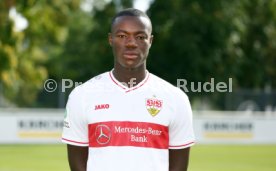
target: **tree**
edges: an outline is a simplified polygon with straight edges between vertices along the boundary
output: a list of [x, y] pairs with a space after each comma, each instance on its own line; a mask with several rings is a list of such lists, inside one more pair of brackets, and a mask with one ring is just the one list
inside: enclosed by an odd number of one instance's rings
[[[229, 4], [229, 3], [221, 1], [185, 0], [185, 1], [177, 0], [173, 2], [167, 1], [154, 1], [149, 10], [149, 14], [152, 19], [154, 30], [153, 34], [155, 35], [154, 42], [149, 60], [150, 68], [155, 72], [175, 84], [178, 78], [184, 78], [190, 81], [208, 81], [210, 78], [215, 77], [223, 80], [229, 77], [224, 57], [227, 40], [231, 32], [232, 24], [229, 20], [229, 18], [224, 10]], [[166, 8], [166, 10], [161, 10], [162, 8]]]
[[191, 88], [192, 87], [191, 82], [196, 83], [196, 90], [197, 88], [198, 82], [204, 83], [211, 80], [211, 78], [215, 78], [215, 82], [219, 82], [221, 81], [228, 82], [228, 78], [232, 76], [232, 64], [234, 60], [231, 56], [227, 56], [227, 45], [233, 26], [230, 10], [233, 9], [233, 5], [234, 1], [229, 2], [225, 1], [184, 0], [169, 1], [162, 0], [153, 2], [148, 12], [152, 20], [154, 38], [152, 47], [149, 58], [149, 69], [154, 73], [164, 78], [176, 86], [177, 79], [183, 79], [187, 80], [188, 95], [194, 105], [196, 100], [203, 98], [208, 95], [209, 101], [214, 102], [210, 105], [215, 105], [215, 108], [222, 108], [223, 104], [218, 103], [223, 101], [223, 94], [215, 93], [210, 94], [206, 93], [202, 90], [201, 92], [192, 93]]
[[[152, 19], [154, 28], [154, 42], [149, 60], [149, 68], [175, 85], [177, 78], [184, 78], [191, 82], [202, 82], [209, 81], [212, 77], [219, 81], [227, 81], [228, 78], [233, 78], [234, 88], [256, 88], [260, 89], [268, 84], [275, 88], [276, 73], [275, 66], [275, 49], [276, 19], [275, 17], [276, 1], [249, 0], [239, 1], [228, 1], [180, 0], [172, 2], [161, 0], [153, 3], [148, 12]], [[223, 108], [223, 94], [218, 94], [214, 93], [212, 101]], [[191, 94], [192, 100], [195, 94]], [[195, 95], [202, 95], [200, 92]]]
[[[60, 1], [49, 1], [45, 0], [37, 1], [30, 0], [22, 1], [5, 0], [0, 2], [1, 18], [1, 23], [0, 28], [1, 32], [0, 53], [1, 54], [0, 63], [1, 67], [0, 72], [0, 80], [3, 84], [5, 90], [4, 95], [19, 106], [31, 106], [36, 98], [37, 93], [43, 86], [43, 82], [47, 77], [47, 70], [45, 66], [47, 60], [59, 54], [61, 50], [61, 45], [65, 42], [67, 35], [66, 20], [68, 15], [79, 7], [79, 0], [66, 1], [65, 3]], [[24, 30], [19, 32], [15, 32], [14, 21], [8, 18], [9, 10], [13, 7], [26, 18], [28, 22], [28, 27]]]
[[239, 7], [236, 13], [235, 27], [237, 31], [236, 34], [237, 38], [238, 38], [232, 49], [234, 53], [230, 53], [230, 55], [237, 55], [237, 67], [235, 74], [239, 83], [240, 87], [245, 88], [264, 88], [267, 84], [275, 88], [276, 86], [276, 70], [275, 66], [276, 60], [275, 56], [276, 48], [276, 43], [275, 39], [276, 33], [276, 1], [274, 0], [269, 1], [255, 0], [247, 0], [245, 1], [240, 1]]

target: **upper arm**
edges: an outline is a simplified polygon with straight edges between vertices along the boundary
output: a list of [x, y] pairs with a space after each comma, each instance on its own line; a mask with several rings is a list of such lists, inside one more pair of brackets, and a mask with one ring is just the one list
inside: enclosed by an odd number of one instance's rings
[[66, 114], [64, 119], [64, 123], [62, 135], [62, 142], [73, 145], [78, 146], [88, 146], [88, 124], [86, 112], [84, 108], [85, 108], [85, 100], [83, 96], [83, 92], [77, 87], [71, 93], [67, 102], [66, 109]]
[[78, 89], [74, 89], [70, 95], [66, 106], [66, 114], [64, 120], [64, 125], [62, 135], [62, 142], [66, 143], [67, 145], [68, 160], [70, 167], [71, 171], [86, 171], [87, 162], [88, 156], [88, 130], [87, 119], [85, 115], [84, 107], [84, 101], [81, 93]]
[[181, 92], [181, 93], [178, 92], [175, 106], [175, 110], [173, 111], [171, 121], [169, 125], [169, 149], [181, 149], [189, 147], [193, 145], [195, 141], [194, 133], [193, 128], [192, 112], [190, 103], [188, 98], [185, 94]]
[[189, 160], [189, 154], [190, 148], [188, 147], [189, 148], [179, 149], [170, 149], [169, 152], [169, 171], [187, 171]]
[[193, 128], [192, 112], [190, 103], [188, 97], [182, 92], [178, 94], [177, 101], [171, 122], [169, 126], [169, 171], [186, 171], [188, 167], [189, 157], [190, 146], [194, 145], [195, 140]]
[[71, 171], [86, 171], [87, 166], [88, 152], [88, 147], [84, 147], [71, 145], [68, 144], [67, 146], [68, 160], [70, 168]]

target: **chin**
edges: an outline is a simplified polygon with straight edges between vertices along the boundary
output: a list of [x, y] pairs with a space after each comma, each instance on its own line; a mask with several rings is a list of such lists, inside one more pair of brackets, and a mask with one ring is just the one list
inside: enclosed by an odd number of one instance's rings
[[133, 70], [138, 68], [142, 66], [144, 63], [140, 61], [139, 62], [136, 60], [121, 60], [116, 62], [117, 67], [119, 67], [123, 69], [124, 67], [124, 69]]
[[133, 70], [139, 67], [137, 66], [129, 65], [125, 65], [124, 68], [129, 70]]
[[139, 64], [133, 61], [129, 61], [121, 63], [121, 66], [128, 69], [134, 69], [140, 66], [139, 65]]

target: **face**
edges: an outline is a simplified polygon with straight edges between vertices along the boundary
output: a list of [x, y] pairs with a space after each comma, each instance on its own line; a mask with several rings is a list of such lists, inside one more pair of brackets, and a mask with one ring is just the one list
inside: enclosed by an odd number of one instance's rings
[[143, 17], [127, 16], [121, 16], [116, 19], [112, 27], [112, 31], [109, 35], [109, 42], [112, 47], [114, 57], [115, 57], [115, 67], [121, 67], [129, 69], [133, 69], [141, 67], [145, 67], [146, 61], [152, 41], [153, 36], [151, 34], [151, 26], [150, 22], [147, 18]]

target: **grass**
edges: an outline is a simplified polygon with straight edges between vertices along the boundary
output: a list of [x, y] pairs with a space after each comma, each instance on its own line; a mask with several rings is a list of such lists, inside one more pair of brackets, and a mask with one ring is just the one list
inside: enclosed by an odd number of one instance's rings
[[69, 167], [67, 162], [66, 145], [0, 145], [0, 171], [69, 171]]
[[[276, 171], [276, 145], [196, 145], [191, 149], [189, 171], [261, 171]], [[69, 171], [66, 153], [66, 145], [0, 145], [0, 171]]]
[[191, 150], [189, 171], [276, 171], [276, 145], [195, 145]]

